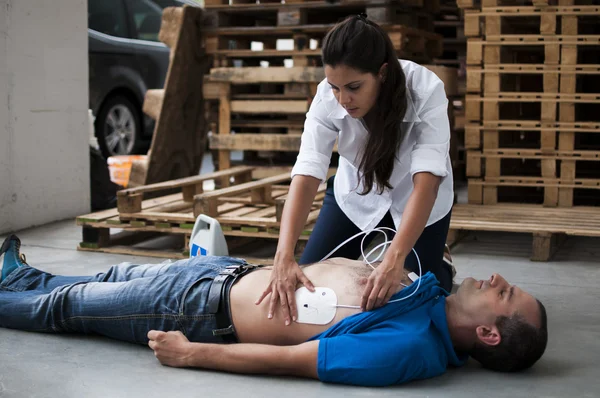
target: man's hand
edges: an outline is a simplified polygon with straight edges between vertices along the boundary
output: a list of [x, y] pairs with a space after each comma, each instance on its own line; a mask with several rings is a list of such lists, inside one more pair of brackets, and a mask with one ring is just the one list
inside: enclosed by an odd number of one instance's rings
[[400, 257], [393, 259], [386, 255], [381, 263], [371, 274], [367, 281], [365, 289], [363, 293], [361, 307], [363, 311], [368, 311], [385, 305], [389, 300], [398, 290], [401, 284], [403, 273], [405, 257]]
[[154, 350], [155, 355], [162, 365], [174, 367], [186, 367], [190, 366], [191, 348], [191, 344], [187, 338], [179, 331], [172, 331], [166, 332], [153, 330], [148, 333], [147, 337], [150, 339], [148, 346]]

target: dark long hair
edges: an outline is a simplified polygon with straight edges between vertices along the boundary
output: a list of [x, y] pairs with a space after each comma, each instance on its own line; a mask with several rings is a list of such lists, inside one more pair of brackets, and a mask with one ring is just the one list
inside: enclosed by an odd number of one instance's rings
[[395, 158], [402, 140], [400, 125], [406, 111], [407, 104], [406, 91], [406, 79], [389, 35], [379, 26], [366, 18], [365, 14], [357, 16], [351, 16], [335, 25], [327, 34], [323, 41], [322, 48], [323, 63], [332, 67], [344, 65], [365, 73], [370, 73], [377, 77], [382, 65], [387, 63], [387, 72], [374, 108], [375, 114], [373, 118], [375, 122], [369, 129], [367, 142], [361, 153], [359, 167], [364, 177], [364, 189], [362, 195], [369, 193], [376, 181], [380, 195], [386, 187], [392, 189], [389, 180], [393, 171]]

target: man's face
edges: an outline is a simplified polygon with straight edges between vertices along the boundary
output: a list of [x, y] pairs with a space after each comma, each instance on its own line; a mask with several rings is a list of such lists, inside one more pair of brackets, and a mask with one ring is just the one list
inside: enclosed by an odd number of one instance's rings
[[536, 299], [518, 287], [510, 284], [501, 276], [497, 274], [493, 274], [489, 280], [476, 280], [472, 278], [466, 278], [460, 286], [456, 293], [456, 298], [464, 315], [475, 325], [495, 325], [496, 317], [501, 316], [510, 317], [516, 313], [524, 317], [526, 321], [536, 327], [540, 327], [540, 313]]
[[366, 115], [376, 102], [380, 90], [381, 80], [379, 76], [375, 76], [369, 73], [362, 73], [355, 69], [343, 65], [339, 65], [334, 68], [326, 64], [324, 69], [327, 80], [330, 85], [337, 100], [347, 111], [353, 118], [361, 118]]

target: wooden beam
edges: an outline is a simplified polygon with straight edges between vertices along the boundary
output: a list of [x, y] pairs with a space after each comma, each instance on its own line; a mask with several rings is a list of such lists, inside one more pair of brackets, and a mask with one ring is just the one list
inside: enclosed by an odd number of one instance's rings
[[204, 35], [202, 23], [204, 10], [198, 7], [168, 7], [163, 11], [159, 40], [171, 48], [171, 52], [168, 73], [165, 79], [162, 101], [158, 101], [161, 96], [154, 92], [154, 105], [160, 105], [160, 108], [150, 106], [151, 112], [157, 119], [148, 158], [148, 167], [145, 184], [151, 184], [196, 175], [201, 165], [207, 138], [207, 123], [205, 119], [203, 92], [203, 76], [209, 68], [211, 60], [202, 45]]
[[323, 80], [325, 76], [322, 67], [293, 67], [289, 68], [283, 67], [270, 67], [266, 68], [260, 67], [246, 67], [242, 68], [230, 67], [223, 67], [221, 68], [212, 68], [206, 80], [214, 82], [230, 82], [234, 84], [265, 83], [288, 83], [292, 82], [303, 83], [317, 83]]

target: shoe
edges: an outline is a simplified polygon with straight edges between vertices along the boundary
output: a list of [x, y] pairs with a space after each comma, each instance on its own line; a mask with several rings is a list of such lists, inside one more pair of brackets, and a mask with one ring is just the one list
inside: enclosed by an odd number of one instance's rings
[[0, 248], [0, 263], [2, 266], [2, 270], [0, 274], [0, 283], [14, 270], [26, 264], [26, 260], [25, 255], [20, 253], [21, 240], [14, 234], [7, 237]]
[[454, 276], [455, 278], [457, 272], [455, 267], [454, 267], [452, 258], [449, 247], [446, 243], [444, 250], [443, 257], [443, 261], [450, 267], [452, 274], [452, 280], [454, 283]]

